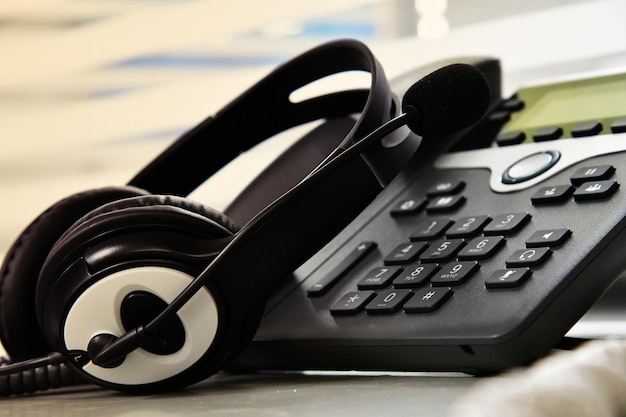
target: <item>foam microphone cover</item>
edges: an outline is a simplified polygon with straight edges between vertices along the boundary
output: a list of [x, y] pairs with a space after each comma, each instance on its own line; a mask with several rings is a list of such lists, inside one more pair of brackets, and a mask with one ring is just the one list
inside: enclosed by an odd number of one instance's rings
[[473, 66], [466, 64], [453, 64], [435, 71], [422, 79], [409, 88], [403, 97], [402, 104], [402, 111], [411, 115], [407, 125], [411, 130], [421, 136], [439, 136], [451, 133], [468, 127], [478, 121], [485, 113], [489, 105], [491, 97], [489, 85], [483, 74]]

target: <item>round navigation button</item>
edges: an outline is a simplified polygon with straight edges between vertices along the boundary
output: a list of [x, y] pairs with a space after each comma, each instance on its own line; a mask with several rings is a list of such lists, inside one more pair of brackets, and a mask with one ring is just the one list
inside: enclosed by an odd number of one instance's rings
[[529, 155], [519, 160], [506, 169], [502, 176], [502, 182], [505, 184], [516, 184], [533, 178], [543, 173], [556, 164], [560, 157], [560, 153], [557, 151], [543, 151]]

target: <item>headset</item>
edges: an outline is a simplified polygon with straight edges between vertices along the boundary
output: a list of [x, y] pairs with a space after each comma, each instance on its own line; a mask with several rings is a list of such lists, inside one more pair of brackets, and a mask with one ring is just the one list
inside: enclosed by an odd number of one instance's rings
[[[355, 40], [340, 40], [321, 45], [283, 64], [218, 112], [184, 134], [124, 186], [91, 190], [67, 197], [49, 208], [29, 225], [10, 248], [0, 271], [0, 339], [13, 362], [0, 368], [0, 393], [7, 395], [27, 393], [85, 380], [115, 390], [141, 393], [171, 389], [195, 383], [223, 369], [252, 339], [263, 312], [265, 300], [273, 289], [348, 224], [387, 185], [413, 155], [423, 137], [437, 136], [462, 129], [480, 119], [489, 104], [489, 89], [483, 75], [469, 65], [455, 64], [416, 84], [405, 94], [401, 106], [392, 92], [379, 62], [365, 45]], [[295, 126], [321, 119], [322, 123], [296, 142], [248, 186], [223, 213], [188, 198], [189, 194], [233, 159], [263, 141]], [[291, 93], [328, 75], [355, 70], [370, 73], [370, 88], [341, 91], [293, 103]], [[398, 131], [405, 123], [411, 130]]]

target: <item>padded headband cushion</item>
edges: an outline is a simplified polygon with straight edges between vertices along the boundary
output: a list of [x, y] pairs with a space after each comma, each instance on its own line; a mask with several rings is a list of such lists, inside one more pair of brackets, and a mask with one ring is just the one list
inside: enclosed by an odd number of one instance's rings
[[82, 216], [101, 205], [124, 198], [144, 195], [146, 191], [133, 187], [110, 187], [83, 192], [70, 196], [53, 205], [32, 222], [21, 234], [7, 253], [0, 275], [0, 338], [4, 347], [13, 360], [24, 360], [49, 353], [38, 326], [35, 309], [35, 294], [39, 273], [51, 249], [63, 233]]
[[68, 236], [75, 233], [76, 230], [81, 228], [93, 219], [102, 216], [114, 217], [116, 213], [125, 210], [140, 208], [154, 208], [154, 210], [161, 210], [169, 208], [181, 209], [184, 212], [199, 215], [207, 220], [214, 223], [225, 234], [233, 234], [237, 232], [239, 228], [229, 217], [219, 211], [191, 199], [172, 195], [143, 195], [145, 196], [132, 197], [118, 200], [101, 206], [85, 215], [69, 229], [59, 240], [61, 242]]

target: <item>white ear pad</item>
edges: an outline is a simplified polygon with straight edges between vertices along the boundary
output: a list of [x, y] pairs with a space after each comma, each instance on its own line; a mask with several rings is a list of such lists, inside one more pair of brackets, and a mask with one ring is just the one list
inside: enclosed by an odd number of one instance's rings
[[[101, 334], [110, 334], [119, 337], [126, 332], [122, 324], [121, 313], [121, 305], [126, 296], [136, 291], [146, 291], [159, 297], [168, 304], [194, 279], [189, 275], [177, 270], [161, 267], [139, 267], [114, 273], [98, 281], [81, 294], [74, 303], [66, 316], [63, 333], [67, 351], [84, 350], [94, 336]], [[215, 337], [218, 325], [218, 309], [214, 298], [207, 288], [203, 287], [177, 312], [185, 331], [185, 339], [183, 347], [173, 354], [163, 355], [154, 354], [142, 349], [138, 349], [128, 354], [123, 363], [116, 368], [103, 368], [90, 363], [84, 366], [83, 370], [94, 377], [113, 384], [140, 385], [162, 381], [181, 373], [193, 365], [207, 352]]]

